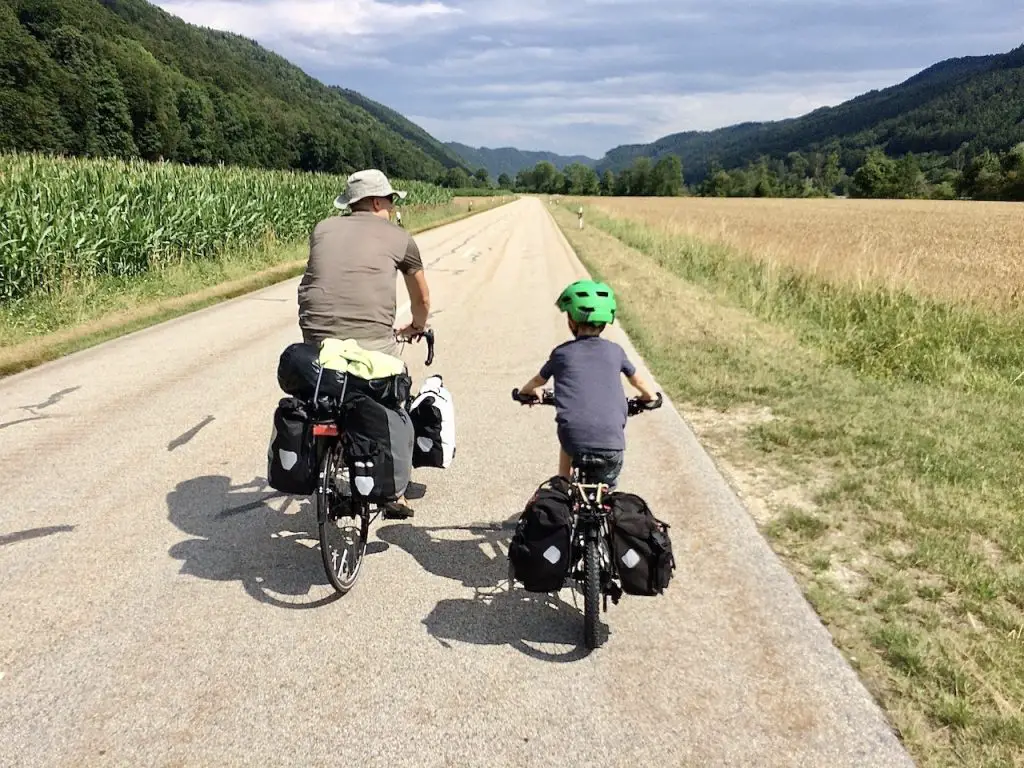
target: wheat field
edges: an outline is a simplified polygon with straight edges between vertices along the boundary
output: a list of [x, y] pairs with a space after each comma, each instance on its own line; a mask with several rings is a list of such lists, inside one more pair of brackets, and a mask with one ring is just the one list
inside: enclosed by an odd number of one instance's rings
[[1017, 203], [905, 200], [653, 198], [582, 198], [579, 202], [606, 215], [638, 221], [671, 234], [732, 246], [756, 258], [813, 272], [827, 279], [905, 289], [918, 295], [999, 310], [1018, 308], [1024, 295], [1024, 205]]

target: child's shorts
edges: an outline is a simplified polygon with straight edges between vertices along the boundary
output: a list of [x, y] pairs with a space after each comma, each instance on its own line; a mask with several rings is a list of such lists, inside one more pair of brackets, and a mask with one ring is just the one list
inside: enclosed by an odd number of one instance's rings
[[571, 456], [574, 467], [578, 457], [584, 454], [595, 456], [605, 459], [607, 464], [605, 469], [589, 478], [591, 482], [604, 483], [614, 488], [623, 466], [624, 456], [624, 451], [620, 450], [575, 448], [571, 451], [565, 451]]

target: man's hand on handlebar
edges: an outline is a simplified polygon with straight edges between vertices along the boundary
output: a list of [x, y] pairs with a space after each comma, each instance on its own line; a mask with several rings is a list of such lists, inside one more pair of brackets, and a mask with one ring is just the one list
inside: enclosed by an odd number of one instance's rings
[[418, 328], [411, 323], [403, 328], [395, 330], [396, 339], [406, 342], [418, 341], [426, 335], [426, 328]]
[[428, 366], [432, 365], [434, 354], [434, 330], [428, 328], [420, 329], [411, 324], [400, 330], [395, 330], [394, 334], [397, 341], [405, 343], [425, 339], [427, 343], [427, 357], [425, 363]]

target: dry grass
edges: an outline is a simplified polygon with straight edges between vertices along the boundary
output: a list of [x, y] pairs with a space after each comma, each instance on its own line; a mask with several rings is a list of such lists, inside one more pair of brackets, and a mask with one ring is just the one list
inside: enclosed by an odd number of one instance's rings
[[[965, 305], [889, 297], [884, 290], [839, 289], [819, 279], [794, 280], [781, 269], [768, 271], [736, 247], [705, 247], [690, 234], [665, 234], [664, 216], [646, 227], [626, 219], [623, 210], [652, 211], [653, 200], [591, 200], [587, 228], [578, 232], [573, 202], [552, 208], [557, 221], [591, 272], [610, 281], [620, 296], [620, 316], [642, 355], [746, 503], [762, 531], [795, 576], [845, 656], [886, 711], [919, 765], [1024, 768], [1024, 487], [1019, 478], [1024, 449], [1018, 415], [1024, 407], [1024, 334], [1014, 320], [1020, 313], [980, 313]], [[804, 201], [771, 202], [775, 211], [802, 210]], [[660, 202], [676, 212], [705, 201]], [[803, 243], [796, 233], [786, 251], [798, 256]], [[997, 252], [999, 240], [981, 240], [985, 253]], [[897, 241], [900, 234], [879, 232], [879, 240]], [[760, 201], [735, 201], [737, 211]]]
[[649, 224], [668, 233], [728, 245], [757, 258], [796, 267], [830, 279], [858, 283], [875, 283], [938, 299], [965, 302], [996, 309], [1018, 306], [1024, 297], [1024, 206], [1016, 203], [909, 200], [902, 201], [823, 199], [782, 200], [778, 199], [650, 198], [587, 198], [585, 204], [600, 212]]

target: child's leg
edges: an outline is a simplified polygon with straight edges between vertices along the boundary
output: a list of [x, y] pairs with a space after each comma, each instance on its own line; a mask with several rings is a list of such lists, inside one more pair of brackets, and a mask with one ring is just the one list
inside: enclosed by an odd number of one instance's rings
[[571, 457], [565, 452], [564, 448], [560, 447], [559, 466], [559, 475], [567, 479], [570, 479], [571, 467]]

